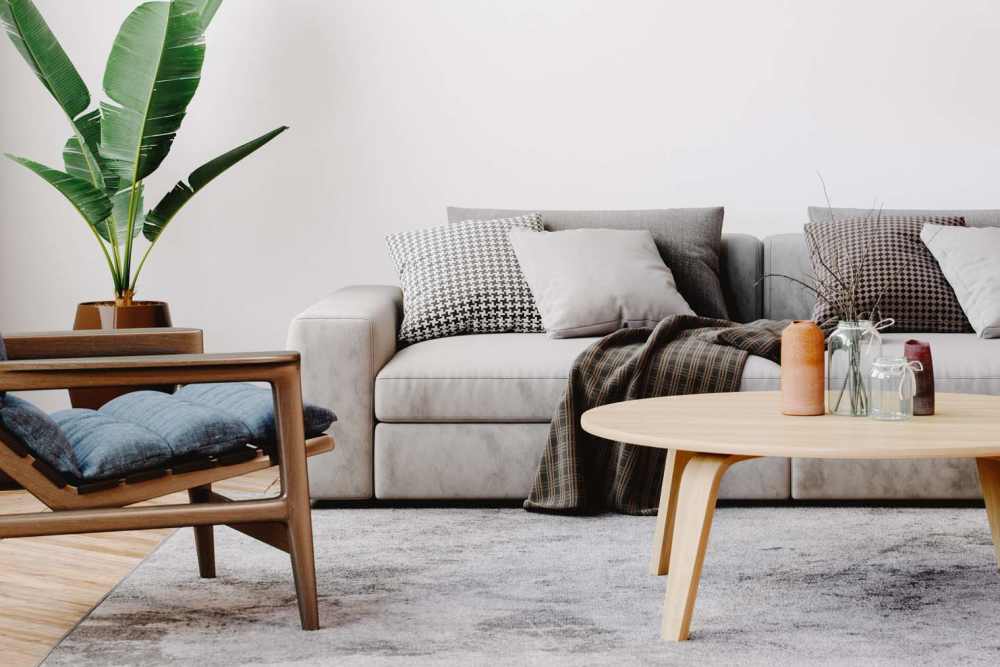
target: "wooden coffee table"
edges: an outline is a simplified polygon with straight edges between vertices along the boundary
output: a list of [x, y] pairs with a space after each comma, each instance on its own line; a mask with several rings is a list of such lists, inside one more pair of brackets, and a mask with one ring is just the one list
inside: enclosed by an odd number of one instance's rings
[[610, 440], [669, 450], [665, 466], [650, 572], [657, 575], [669, 574], [662, 618], [662, 638], [679, 641], [687, 639], [721, 478], [732, 464], [759, 457], [870, 459], [975, 458], [996, 554], [1000, 562], [1000, 396], [938, 394], [936, 415], [903, 422], [883, 422], [862, 418], [838, 417], [795, 417], [781, 415], [779, 392], [748, 392], [678, 396], [638, 400], [606, 405], [588, 411], [581, 417], [584, 430]]

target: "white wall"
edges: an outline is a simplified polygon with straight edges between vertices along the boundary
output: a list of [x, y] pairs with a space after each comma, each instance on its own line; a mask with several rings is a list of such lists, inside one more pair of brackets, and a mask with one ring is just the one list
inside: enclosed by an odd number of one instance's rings
[[[822, 201], [815, 170], [822, 170], [837, 205], [868, 206], [875, 198], [892, 207], [998, 207], [1000, 87], [996, 85], [1000, 4], [986, 0], [781, 1], [357, 0], [227, 0], [211, 26], [204, 79], [170, 157], [147, 187], [151, 201], [202, 161], [283, 122], [293, 129], [199, 194], [162, 238], [141, 281], [139, 297], [169, 300], [176, 324], [204, 327], [211, 351], [283, 347], [288, 319], [322, 295], [348, 283], [393, 281], [382, 237], [388, 232], [444, 222], [445, 205], [522, 207], [619, 208], [726, 205], [728, 230], [765, 234], [799, 229], [806, 206]], [[0, 330], [52, 329], [70, 325], [75, 302], [108, 297], [110, 284], [94, 241], [72, 210], [41, 180], [11, 162], [0, 163]], [[0, 149], [56, 165], [67, 130], [65, 119], [8, 43], [0, 44]], [[96, 93], [113, 35], [135, 1], [35, 0]]]

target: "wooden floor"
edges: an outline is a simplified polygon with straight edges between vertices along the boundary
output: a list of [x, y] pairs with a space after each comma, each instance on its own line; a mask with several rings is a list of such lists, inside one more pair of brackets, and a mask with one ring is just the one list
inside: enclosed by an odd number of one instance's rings
[[[0, 663], [5, 667], [36, 666], [58, 642], [122, 579], [126, 576], [175, 529], [152, 530], [0, 540]], [[220, 492], [261, 494], [276, 484], [277, 469], [273, 468], [216, 484]], [[44, 507], [25, 491], [0, 492], [0, 514], [41, 511]], [[155, 504], [187, 502], [186, 492], [151, 501]]]

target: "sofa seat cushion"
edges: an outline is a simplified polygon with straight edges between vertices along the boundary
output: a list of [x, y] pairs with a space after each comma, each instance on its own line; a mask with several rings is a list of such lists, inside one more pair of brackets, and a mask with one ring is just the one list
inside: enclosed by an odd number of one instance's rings
[[[381, 422], [549, 422], [562, 397], [573, 360], [597, 338], [550, 339], [541, 334], [494, 334], [453, 337], [419, 343], [400, 350], [378, 375], [375, 382], [375, 416]], [[883, 355], [902, 356], [904, 341], [914, 337], [931, 342], [937, 390], [942, 392], [1000, 394], [1000, 340], [981, 339], [973, 334], [899, 334], [883, 335]], [[780, 365], [751, 355], [744, 370], [741, 391], [776, 391], [780, 389]]]
[[974, 334], [895, 334], [883, 335], [883, 356], [903, 356], [903, 343], [910, 338], [930, 342], [937, 392], [1000, 395], [1000, 340], [980, 338]]
[[[936, 390], [945, 393], [966, 393], [1000, 395], [1000, 340], [981, 339], [974, 334], [938, 334], [928, 333], [914, 334], [892, 333], [883, 335], [883, 357], [902, 357], [905, 340], [913, 338], [929, 342], [933, 358]], [[780, 366], [759, 357], [750, 357], [744, 370], [741, 391], [780, 390]]]
[[401, 349], [375, 378], [375, 415], [380, 422], [546, 422], [550, 420], [565, 388], [568, 375], [575, 357], [598, 338], [551, 339], [544, 334], [485, 334], [450, 337], [421, 342]]
[[[551, 339], [542, 334], [493, 334], [452, 337], [422, 342], [402, 349], [379, 373], [375, 382], [375, 414], [378, 421], [404, 423], [433, 422], [549, 422], [562, 398], [574, 359], [599, 338]], [[759, 357], [751, 357], [744, 371], [743, 390], [777, 390], [780, 385], [780, 370], [777, 364]]]

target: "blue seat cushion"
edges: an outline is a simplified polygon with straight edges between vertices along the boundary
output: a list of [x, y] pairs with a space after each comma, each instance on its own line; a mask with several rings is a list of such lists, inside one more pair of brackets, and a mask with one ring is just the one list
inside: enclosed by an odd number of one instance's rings
[[[218, 383], [187, 386], [173, 395], [155, 391], [137, 391], [118, 397], [97, 410], [73, 409], [60, 411], [49, 416], [29, 402], [12, 395], [0, 395], [0, 424], [22, 442], [36, 458], [49, 464], [71, 482], [89, 482], [121, 477], [144, 470], [167, 466], [179, 459], [222, 455], [245, 448], [247, 444], [270, 445], [276, 440], [272, 390], [247, 384]], [[308, 404], [304, 408], [305, 437], [314, 437], [326, 430], [336, 418], [330, 410]]]
[[[225, 412], [231, 417], [240, 421], [249, 429], [253, 444], [261, 446], [270, 445], [276, 441], [276, 435], [273, 398], [272, 389], [243, 383], [208, 383], [185, 385], [173, 396], [177, 399], [202, 405], [210, 405]], [[326, 431], [337, 418], [335, 414], [329, 409], [306, 403], [303, 407], [304, 430], [307, 438], [316, 437]]]
[[136, 391], [116, 398], [101, 407], [98, 411], [104, 416], [142, 427], [160, 436], [169, 448], [170, 458], [186, 457], [194, 454], [205, 455], [218, 455], [251, 442], [251, 433], [242, 422], [209, 404], [200, 404], [178, 399], [169, 394], [156, 391]]
[[79, 463], [74, 449], [57, 423], [47, 414], [28, 401], [19, 398], [11, 394], [0, 394], [0, 424], [13, 435], [31, 452], [34, 457], [49, 464], [65, 477], [72, 479], [78, 479], [82, 477]]
[[114, 418], [102, 412], [86, 409], [69, 409], [53, 413], [51, 417], [71, 444], [79, 465], [79, 478], [88, 481], [120, 477], [139, 470], [164, 466], [172, 457], [171, 447], [163, 437], [143, 426]]

